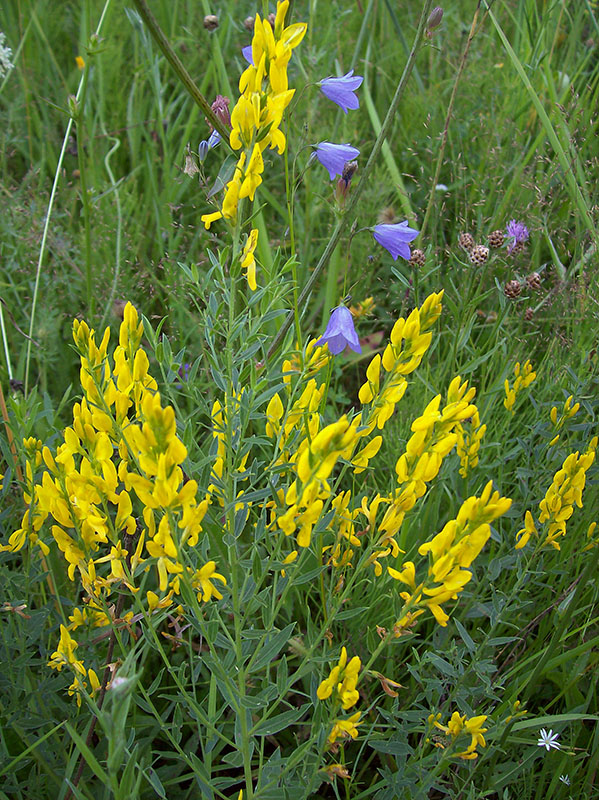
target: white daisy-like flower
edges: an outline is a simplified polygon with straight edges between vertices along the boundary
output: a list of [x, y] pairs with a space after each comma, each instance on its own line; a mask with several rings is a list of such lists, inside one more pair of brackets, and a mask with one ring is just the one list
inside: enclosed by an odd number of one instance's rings
[[560, 750], [561, 746], [558, 741], [559, 735], [558, 733], [553, 733], [551, 728], [548, 733], [545, 729], [540, 729], [540, 737], [537, 742], [538, 747], [545, 747], [548, 752], [552, 749]]
[[568, 775], [567, 774], [565, 775], [560, 775], [558, 780], [568, 786], [570, 785], [570, 780]]

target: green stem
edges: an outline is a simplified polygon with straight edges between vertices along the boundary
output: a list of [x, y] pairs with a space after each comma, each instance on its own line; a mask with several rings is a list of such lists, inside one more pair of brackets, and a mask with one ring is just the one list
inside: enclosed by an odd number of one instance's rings
[[[426, 22], [430, 13], [433, 0], [424, 0], [417, 31], [412, 48], [392, 101], [359, 182], [348, 203], [345, 212], [339, 220], [331, 237], [312, 274], [301, 292], [298, 302], [300, 307], [306, 302], [310, 295], [316, 282], [328, 263], [337, 245], [353, 214], [360, 196], [375, 165], [378, 161], [383, 144], [395, 119], [398, 108], [414, 66], [424, 35]], [[292, 311], [286, 318], [274, 339], [268, 351], [268, 357], [272, 356], [281, 344], [294, 319], [294, 314]]]
[[172, 47], [149, 8], [145, 0], [133, 0], [134, 4], [156, 43], [180, 80], [194, 101], [200, 108], [207, 118], [209, 122], [219, 133], [225, 146], [231, 149], [229, 143], [229, 132], [225, 125], [217, 118], [208, 102], [202, 94]]
[[84, 141], [84, 127], [83, 120], [89, 75], [91, 56], [88, 56], [85, 64], [80, 95], [80, 105], [76, 120], [76, 137], [80, 187], [84, 221], [85, 251], [85, 268], [87, 304], [89, 318], [93, 320], [94, 308], [94, 302], [92, 276], [91, 237], [91, 207], [87, 182], [87, 174]]

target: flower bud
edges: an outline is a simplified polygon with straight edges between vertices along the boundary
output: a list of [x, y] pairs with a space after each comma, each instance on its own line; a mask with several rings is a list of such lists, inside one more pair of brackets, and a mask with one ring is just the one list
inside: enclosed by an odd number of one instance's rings
[[73, 120], [77, 122], [80, 112], [80, 105], [78, 100], [75, 95], [69, 95], [67, 103], [69, 113]]
[[198, 148], [198, 152], [199, 158], [200, 163], [203, 163], [205, 160], [210, 148], [208, 143], [206, 140], [202, 140], [199, 144]]
[[438, 27], [442, 20], [443, 14], [443, 10], [440, 6], [436, 6], [430, 14], [428, 18], [426, 27], [429, 32]]
[[254, 21], [255, 23], [254, 17], [250, 16], [248, 16], [244, 21], [243, 25], [247, 31], [252, 32], [254, 28]]
[[215, 100], [212, 104], [211, 108], [215, 115], [223, 124], [229, 128], [231, 128], [231, 117], [229, 109], [229, 105], [230, 101], [228, 97], [218, 94]]
[[210, 31], [214, 30], [219, 27], [218, 17], [212, 14], [204, 16], [203, 24], [205, 28]]
[[342, 174], [336, 186], [336, 198], [340, 205], [343, 205], [349, 191], [352, 178], [356, 171], [358, 166], [358, 162], [354, 160], [350, 162], [346, 162], [343, 168]]

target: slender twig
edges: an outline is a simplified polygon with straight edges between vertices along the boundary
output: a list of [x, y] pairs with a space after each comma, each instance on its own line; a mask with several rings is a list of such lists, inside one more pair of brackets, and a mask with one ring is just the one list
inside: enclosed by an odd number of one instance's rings
[[134, 4], [156, 43], [171, 66], [179, 79], [189, 94], [205, 115], [209, 123], [217, 130], [226, 146], [229, 147], [229, 131], [223, 123], [217, 118], [208, 102], [204, 97], [172, 47], [149, 8], [145, 0], [133, 0]]
[[[371, 172], [378, 160], [384, 142], [396, 117], [398, 108], [414, 66], [424, 35], [426, 23], [431, 10], [433, 0], [425, 0], [422, 10], [414, 42], [392, 101], [367, 163], [362, 172], [360, 181], [353, 192], [343, 215], [339, 220], [328, 243], [319, 261], [299, 296], [298, 303], [300, 307], [306, 302], [314, 286], [330, 259], [353, 214], [359, 198], [366, 184]], [[283, 340], [294, 319], [294, 311], [288, 314], [268, 351], [268, 357], [272, 356]]]

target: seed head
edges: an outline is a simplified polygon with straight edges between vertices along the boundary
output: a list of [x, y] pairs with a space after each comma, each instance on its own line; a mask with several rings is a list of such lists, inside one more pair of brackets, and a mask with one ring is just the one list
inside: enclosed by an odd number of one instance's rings
[[482, 245], [476, 245], [469, 251], [469, 256], [471, 263], [475, 264], [480, 265], [484, 264], [488, 259], [489, 255], [489, 250], [486, 246]]
[[524, 317], [526, 321], [530, 321], [533, 319], [534, 313], [534, 309], [531, 307], [527, 307], [525, 311]]
[[420, 268], [425, 265], [426, 259], [424, 251], [420, 249], [413, 249], [411, 253], [411, 257], [409, 261], [410, 266], [416, 268]]
[[489, 247], [494, 249], [502, 247], [504, 243], [504, 234], [502, 230], [494, 230], [489, 234], [488, 241]]
[[474, 239], [471, 234], [466, 232], [461, 232], [458, 238], [458, 243], [460, 247], [469, 252], [474, 248], [475, 244]]
[[504, 288], [504, 292], [506, 296], [511, 299], [515, 299], [519, 297], [521, 293], [522, 289], [520, 282], [514, 279], [507, 282]]
[[218, 17], [212, 14], [204, 16], [203, 24], [206, 30], [212, 31], [216, 29], [219, 25]]
[[526, 277], [526, 282], [527, 286], [530, 290], [537, 291], [541, 288], [541, 277], [538, 272], [533, 272]]

